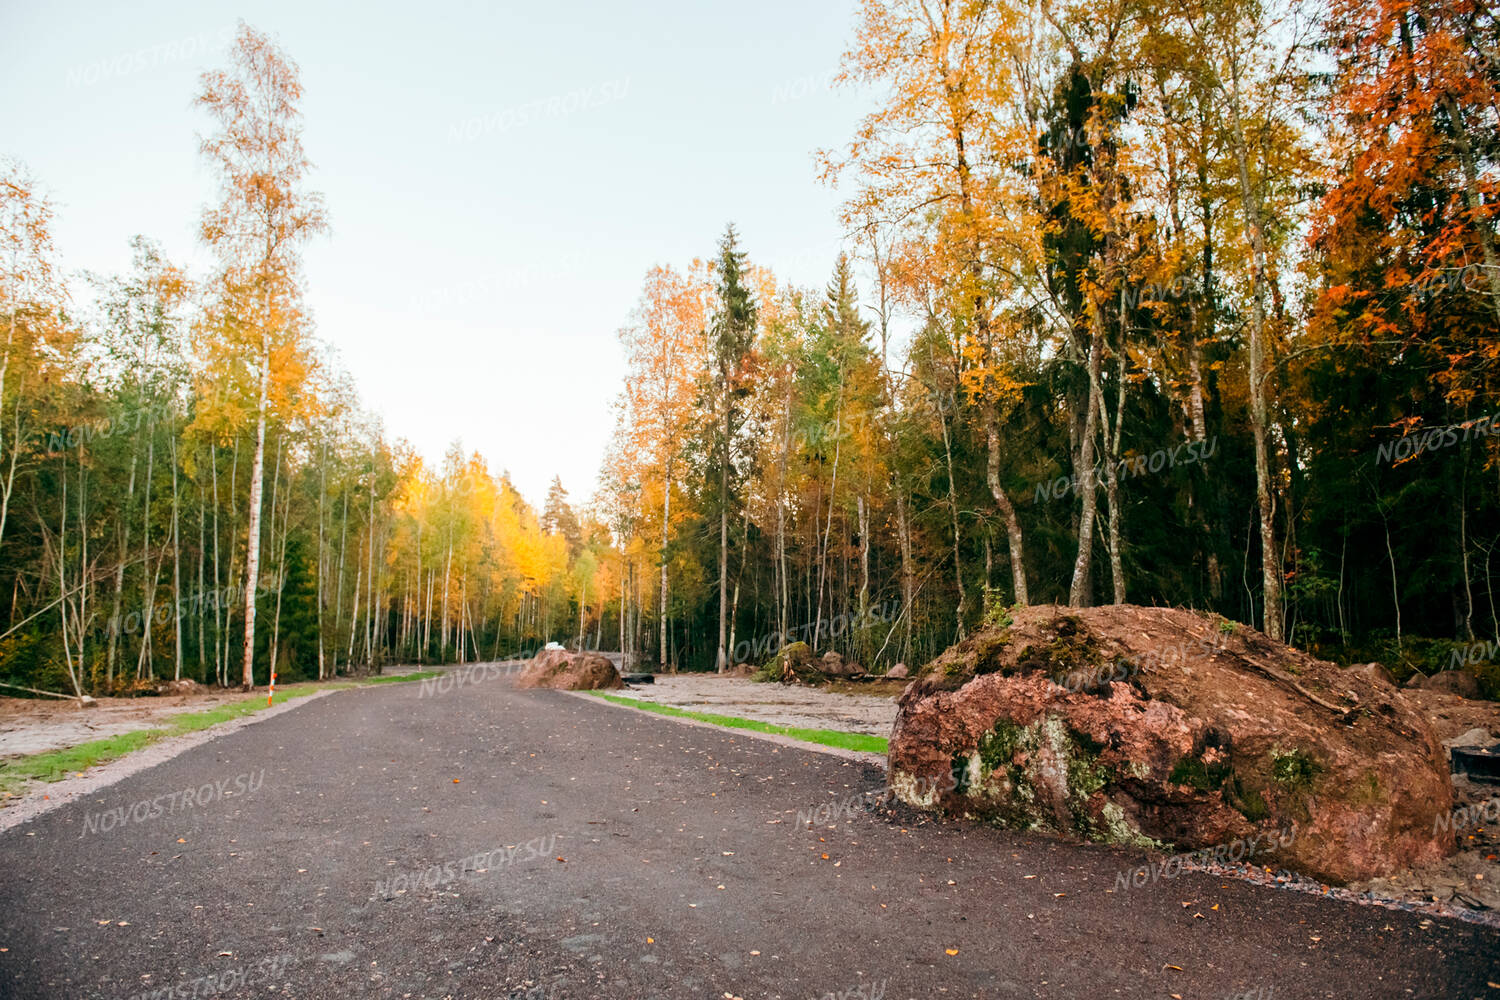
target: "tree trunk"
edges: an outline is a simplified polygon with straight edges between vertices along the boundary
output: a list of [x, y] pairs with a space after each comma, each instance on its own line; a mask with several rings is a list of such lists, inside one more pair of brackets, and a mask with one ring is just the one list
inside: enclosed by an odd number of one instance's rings
[[1281, 581], [1274, 526], [1274, 508], [1267, 438], [1267, 406], [1265, 386], [1265, 336], [1267, 280], [1267, 259], [1259, 197], [1250, 179], [1249, 156], [1241, 111], [1237, 64], [1231, 61], [1231, 87], [1229, 107], [1231, 114], [1231, 142], [1236, 160], [1242, 207], [1252, 251], [1252, 303], [1249, 345], [1249, 379], [1256, 478], [1256, 494], [1260, 525], [1263, 589], [1263, 624], [1266, 635], [1273, 640], [1283, 640]]
[[183, 654], [182, 625], [182, 611], [180, 581], [179, 495], [176, 433], [174, 429], [169, 438], [171, 446], [172, 480], [172, 533], [173, 555], [173, 612], [175, 645], [174, 680], [180, 680], [182, 676]]
[[716, 671], [723, 674], [727, 668], [728, 655], [725, 647], [727, 630], [727, 600], [728, 582], [727, 578], [728, 520], [728, 475], [730, 447], [731, 422], [728, 379], [726, 373], [723, 387], [724, 399], [723, 441], [720, 465], [720, 524], [718, 646], [716, 657]]
[[999, 465], [1000, 449], [998, 430], [992, 404], [987, 404], [983, 418], [987, 437], [987, 480], [992, 495], [999, 507], [1007, 529], [1009, 552], [1015, 601], [1018, 605], [1029, 606], [1030, 602], [1026, 578], [1022, 529], [1015, 508], [1001, 482]]
[[669, 665], [668, 648], [668, 620], [667, 616], [668, 602], [668, 558], [671, 470], [669, 460], [665, 469], [663, 489], [663, 509], [662, 540], [660, 564], [659, 633], [659, 645], [658, 656], [662, 669], [674, 672], [676, 667]]
[[1097, 491], [1094, 479], [1094, 439], [1098, 427], [1102, 390], [1100, 375], [1102, 359], [1102, 333], [1099, 329], [1099, 322], [1096, 318], [1090, 324], [1090, 342], [1088, 360], [1089, 385], [1083, 434], [1080, 444], [1080, 470], [1078, 476], [1082, 505], [1078, 530], [1078, 546], [1069, 596], [1069, 606], [1077, 608], [1087, 606], [1093, 602], [1090, 590], [1093, 531], [1097, 501]]
[[954, 575], [958, 599], [955, 612], [957, 640], [962, 641], [966, 634], [965, 622], [967, 602], [962, 570], [960, 524], [956, 493], [955, 474], [946, 411], [939, 402], [939, 412], [948, 482], [948, 504], [950, 511], [953, 540]]
[[904, 620], [904, 639], [901, 663], [912, 656], [912, 644], [914, 583], [908, 503], [904, 485], [898, 476], [895, 481], [898, 525], [898, 537], [901, 559], [901, 582], [903, 605], [902, 612]]
[[[125, 503], [117, 525], [117, 535], [119, 542], [119, 554], [115, 572], [115, 585], [106, 658], [106, 691], [113, 692], [115, 668], [119, 643], [125, 570], [129, 559], [130, 512], [135, 488], [139, 438], [138, 433], [133, 442]], [[216, 548], [216, 573], [217, 569], [217, 552]]]
[[254, 685], [253, 666], [254, 658], [255, 603], [260, 561], [260, 532], [262, 511], [263, 473], [268, 400], [268, 383], [270, 360], [268, 348], [263, 346], [261, 354], [257, 416], [257, 438], [252, 463], [247, 530], [247, 548], [244, 649], [242, 688], [249, 691]]

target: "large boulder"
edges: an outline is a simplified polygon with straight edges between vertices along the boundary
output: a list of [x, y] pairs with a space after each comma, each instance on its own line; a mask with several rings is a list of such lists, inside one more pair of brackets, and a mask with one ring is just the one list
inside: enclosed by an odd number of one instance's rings
[[1444, 750], [1420, 711], [1383, 678], [1320, 661], [1243, 626], [1181, 610], [1119, 606], [1074, 610], [1045, 606], [1018, 610], [1009, 627], [984, 630], [936, 658], [903, 692], [890, 744], [889, 775], [894, 793], [914, 806], [1089, 839], [1163, 848], [1200, 849], [1276, 832], [1274, 852], [1281, 864], [1337, 884], [1382, 875], [1452, 853], [1434, 821], [1453, 808]]
[[613, 662], [597, 653], [567, 651], [548, 647], [542, 650], [516, 679], [516, 686], [520, 688], [544, 688], [566, 690], [618, 689], [625, 685]]

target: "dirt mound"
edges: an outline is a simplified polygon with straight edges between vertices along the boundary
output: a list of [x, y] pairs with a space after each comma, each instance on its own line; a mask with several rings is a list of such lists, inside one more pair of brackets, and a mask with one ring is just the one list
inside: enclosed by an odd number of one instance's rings
[[1243, 626], [1185, 611], [1121, 606], [1076, 610], [1046, 606], [1021, 609], [1006, 628], [986, 630], [941, 654], [903, 692], [891, 741], [889, 778], [898, 795], [913, 805], [1097, 840], [1194, 850], [1256, 837], [1285, 866], [1338, 883], [1388, 873], [1453, 853], [1452, 837], [1442, 837], [1434, 822], [1453, 808], [1445, 751], [1422, 713], [1377, 673], [1322, 662]]
[[622, 688], [624, 683], [618, 671], [610, 660], [598, 654], [563, 650], [543, 649], [517, 678], [516, 686], [522, 688], [544, 688], [564, 690], [589, 690]]
[[158, 695], [166, 696], [193, 695], [206, 693], [208, 689], [192, 679], [182, 679], [166, 681], [159, 684], [156, 689]]
[[754, 678], [761, 681], [774, 681], [786, 683], [820, 683], [826, 680], [814, 664], [812, 650], [806, 643], [798, 641], [784, 645], [769, 662], [755, 673]]
[[840, 679], [864, 678], [868, 676], [863, 666], [852, 660], [845, 660], [841, 654], [831, 650], [816, 659], [809, 645], [799, 641], [785, 645], [771, 661], [754, 673], [754, 679], [761, 681], [775, 681], [784, 683], [823, 686]]

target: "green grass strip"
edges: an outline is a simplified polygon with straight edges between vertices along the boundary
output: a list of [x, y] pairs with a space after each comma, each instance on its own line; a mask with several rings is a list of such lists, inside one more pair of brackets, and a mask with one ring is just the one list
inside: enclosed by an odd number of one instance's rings
[[889, 748], [888, 740], [883, 737], [821, 729], [810, 729], [770, 723], [755, 720], [682, 709], [594, 691], [587, 693], [613, 703], [663, 715], [686, 718], [734, 729], [742, 729], [785, 736], [802, 741], [839, 748], [866, 752], [887, 753]]
[[[243, 699], [206, 710], [180, 713], [166, 718], [163, 726], [124, 733], [62, 749], [29, 755], [0, 765], [0, 793], [17, 794], [27, 781], [53, 782], [96, 765], [117, 759], [167, 737], [184, 735], [251, 714], [267, 707], [266, 695], [250, 695]], [[359, 681], [297, 684], [279, 688], [274, 695], [273, 705], [324, 691], [334, 691], [385, 683], [413, 681], [440, 675], [440, 671], [426, 671], [406, 675], [382, 676]]]

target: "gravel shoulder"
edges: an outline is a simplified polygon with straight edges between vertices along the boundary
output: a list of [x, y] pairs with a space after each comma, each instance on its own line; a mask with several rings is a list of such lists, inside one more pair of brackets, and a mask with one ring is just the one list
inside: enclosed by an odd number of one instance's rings
[[634, 685], [613, 694], [662, 705], [734, 716], [796, 727], [825, 729], [888, 737], [895, 720], [897, 707], [894, 698], [831, 692], [816, 688], [775, 683], [760, 683], [746, 679], [707, 674], [660, 674], [652, 684]]

